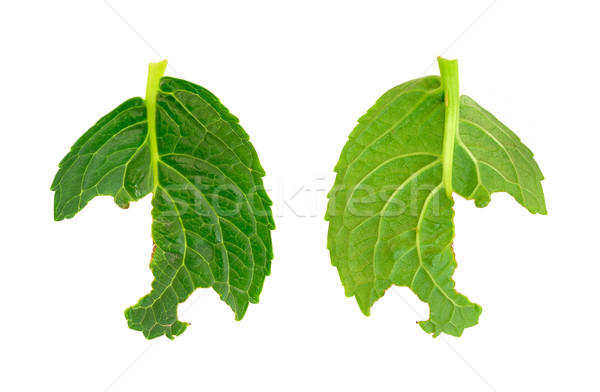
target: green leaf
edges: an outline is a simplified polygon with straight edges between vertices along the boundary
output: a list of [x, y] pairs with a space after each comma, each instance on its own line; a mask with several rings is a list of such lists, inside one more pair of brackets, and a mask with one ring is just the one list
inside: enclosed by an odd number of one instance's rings
[[148, 340], [163, 335], [171, 338], [182, 333], [188, 324], [178, 320], [177, 307], [189, 297], [195, 289], [212, 287], [234, 312], [237, 320], [242, 320], [249, 303], [257, 303], [273, 257], [270, 230], [274, 229], [270, 200], [263, 187], [264, 171], [247, 134], [238, 123], [238, 119], [227, 110], [213, 94], [201, 87], [183, 80], [162, 76], [167, 64], [163, 62], [150, 65], [146, 99], [132, 98], [101, 119], [77, 141], [61, 163], [51, 189], [55, 191], [55, 220], [71, 218], [96, 196], [103, 195], [113, 196], [116, 204], [123, 208], [152, 192], [152, 237], [155, 244], [150, 265], [154, 278], [151, 292], [125, 311], [129, 327], [143, 332]]
[[531, 153], [509, 129], [468, 97], [458, 95], [458, 63], [439, 58], [442, 77], [428, 76], [407, 82], [386, 92], [359, 121], [344, 147], [335, 170], [337, 174], [335, 184], [330, 192], [326, 218], [329, 222], [328, 245], [333, 265], [337, 267], [346, 295], [355, 297], [362, 312], [368, 316], [373, 304], [393, 285], [408, 287], [430, 307], [430, 319], [419, 323], [424, 330], [436, 336], [443, 333], [459, 337], [465, 329], [478, 323], [481, 307], [456, 291], [452, 276], [457, 266], [452, 247], [454, 235], [452, 192], [474, 201], [479, 208], [487, 205], [493, 192], [507, 192], [531, 212], [546, 214], [541, 182], [543, 177]]

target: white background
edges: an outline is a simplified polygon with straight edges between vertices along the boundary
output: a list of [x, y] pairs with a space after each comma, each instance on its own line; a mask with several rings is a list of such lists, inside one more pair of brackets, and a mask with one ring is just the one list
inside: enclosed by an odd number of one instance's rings
[[[4, 2], [0, 9], [1, 145], [0, 391], [157, 391], [168, 390], [229, 391], [384, 390], [467, 391], [598, 390], [599, 256], [598, 114], [600, 98], [597, 6], [593, 1], [495, 1], [445, 1], [111, 1], [70, 1]], [[356, 120], [389, 88], [423, 74], [437, 74], [436, 55], [459, 59], [461, 92], [472, 97], [511, 127], [533, 151], [547, 179], [543, 182], [549, 216], [531, 215], [507, 195], [497, 194], [485, 210], [456, 197], [457, 289], [484, 307], [479, 325], [466, 330], [461, 338], [442, 336], [433, 340], [414, 323], [427, 316], [427, 306], [406, 288], [391, 289], [374, 307], [370, 318], [362, 316], [353, 298], [346, 298], [326, 249], [325, 192], [333, 182], [333, 167]], [[149, 341], [127, 327], [122, 311], [150, 290], [150, 203], [148, 197], [122, 211], [107, 197], [97, 198], [72, 220], [53, 223], [53, 193], [48, 191], [59, 162], [73, 142], [103, 115], [131, 96], [144, 96], [147, 65], [164, 57], [171, 62], [166, 74], [181, 77], [209, 88], [240, 118], [260, 156], [276, 214], [272, 276], [267, 278], [259, 305], [252, 305], [241, 323], [212, 290], [197, 290], [180, 309], [180, 318], [192, 324], [175, 342], [165, 338]]]

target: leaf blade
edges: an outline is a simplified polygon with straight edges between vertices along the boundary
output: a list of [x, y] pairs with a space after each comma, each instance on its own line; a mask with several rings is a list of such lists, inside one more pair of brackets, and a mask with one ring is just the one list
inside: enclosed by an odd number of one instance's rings
[[[269, 200], [262, 183], [263, 169], [245, 131], [239, 126], [238, 121], [211, 93], [201, 87], [183, 80], [165, 77], [161, 81], [157, 102], [158, 177], [159, 185], [153, 200], [153, 237], [157, 247], [151, 266], [155, 279], [151, 293], [125, 312], [130, 328], [141, 330], [148, 339], [164, 334], [170, 338], [186, 330], [177, 317], [177, 305], [186, 300], [197, 287], [212, 287], [233, 310], [238, 321], [243, 318], [249, 303], [257, 303], [265, 277], [269, 275], [272, 252], [270, 233], [274, 226]], [[177, 243], [179, 248], [172, 250], [167, 247]]]
[[[533, 158], [533, 154], [510, 129], [472, 99], [463, 95], [461, 99], [461, 104], [458, 139], [455, 148], [464, 150], [459, 152], [460, 158], [455, 160], [455, 168], [459, 171], [453, 179], [453, 183], [457, 184], [454, 191], [469, 200], [475, 200], [477, 207], [483, 207], [491, 201], [491, 193], [498, 192], [506, 192], [510, 194], [522, 205], [532, 213], [547, 214], [541, 181], [545, 179], [538, 165]], [[468, 184], [461, 180], [465, 178], [478, 179]]]
[[[326, 220], [330, 221], [328, 243], [333, 265], [337, 267], [347, 296], [355, 296], [363, 314], [368, 315], [372, 306], [392, 284], [409, 287], [424, 301], [430, 304], [430, 319], [421, 323], [422, 328], [436, 336], [442, 332], [459, 336], [465, 328], [477, 323], [481, 308], [456, 291], [451, 277], [456, 265], [451, 248], [454, 233], [452, 203], [443, 192], [441, 155], [444, 124], [444, 94], [438, 77], [432, 76], [405, 83], [390, 90], [362, 117], [345, 145], [336, 168], [336, 182], [330, 193]], [[440, 226], [447, 227], [445, 241], [437, 241]], [[435, 210], [436, 217], [429, 208], [434, 196], [438, 206]], [[432, 224], [438, 231], [429, 228]]]
[[[147, 141], [147, 125], [145, 107], [141, 98], [133, 98], [126, 101], [102, 118], [81, 137], [77, 141], [59, 165], [59, 169], [52, 183], [51, 190], [55, 191], [55, 220], [69, 219], [82, 209], [96, 196], [104, 195], [113, 196], [117, 204], [122, 208], [127, 208], [130, 201], [136, 201], [148, 194], [149, 158], [144, 152]], [[128, 175], [136, 177], [136, 182], [132, 184], [124, 180]]]

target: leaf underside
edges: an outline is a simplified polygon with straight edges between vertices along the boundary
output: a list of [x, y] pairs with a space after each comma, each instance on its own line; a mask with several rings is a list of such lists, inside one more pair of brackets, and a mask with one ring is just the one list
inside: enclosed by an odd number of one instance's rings
[[[163, 77], [160, 82], [156, 106], [156, 136], [157, 154], [152, 154], [145, 101], [140, 98], [133, 98], [125, 102], [101, 119], [76, 142], [69, 153], [61, 162], [51, 189], [55, 191], [55, 220], [71, 218], [96, 196], [103, 195], [113, 196], [116, 204], [123, 208], [152, 192], [152, 239], [155, 244], [150, 265], [154, 278], [151, 292], [125, 311], [129, 327], [143, 332], [148, 339], [164, 335], [171, 338], [182, 333], [188, 324], [177, 319], [177, 306], [189, 297], [195, 289], [212, 287], [234, 312], [238, 321], [244, 316], [249, 303], [257, 303], [273, 257], [270, 230], [274, 229], [270, 200], [264, 189], [262, 179], [264, 172], [247, 134], [238, 123], [238, 119], [227, 110], [213, 94], [201, 87], [180, 79]], [[153, 167], [158, 169], [155, 177]]]
[[[429, 304], [430, 311], [429, 320], [419, 322], [422, 328], [435, 336], [444, 333], [459, 337], [465, 328], [476, 325], [482, 308], [457, 291], [452, 276], [456, 267], [452, 245], [454, 234], [452, 199], [447, 196], [442, 183], [442, 152], [445, 110], [443, 90], [439, 76], [428, 76], [405, 83], [390, 90], [364, 115], [350, 135], [336, 166], [336, 181], [330, 193], [326, 218], [329, 222], [328, 245], [333, 265], [337, 267], [346, 295], [355, 297], [362, 312], [369, 316], [371, 307], [391, 285], [407, 286], [423, 301]], [[461, 96], [459, 128], [454, 147], [453, 176], [453, 191], [483, 207], [488, 204], [492, 192], [507, 192], [532, 213], [546, 214], [544, 198], [540, 182], [544, 178], [530, 151], [517, 136], [492, 115], [468, 97]]]

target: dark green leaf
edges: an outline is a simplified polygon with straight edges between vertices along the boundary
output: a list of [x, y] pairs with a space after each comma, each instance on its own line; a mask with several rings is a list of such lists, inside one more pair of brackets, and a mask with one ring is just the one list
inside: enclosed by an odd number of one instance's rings
[[147, 338], [154, 338], [163, 334], [171, 338], [182, 333], [188, 324], [177, 319], [177, 308], [195, 289], [212, 287], [233, 310], [238, 321], [244, 316], [249, 303], [257, 303], [265, 278], [270, 272], [270, 264], [273, 257], [270, 232], [274, 227], [270, 206], [271, 202], [264, 189], [262, 179], [264, 172], [247, 134], [238, 123], [238, 119], [227, 110], [214, 95], [203, 88], [183, 80], [160, 76], [166, 64], [158, 63], [162, 70], [153, 73], [152, 64], [149, 79], [150, 96], [128, 100], [102, 119], [79, 139], [62, 162], [52, 187], [55, 192], [55, 219], [71, 218], [96, 195], [111, 195], [120, 207], [126, 208], [130, 203], [152, 192], [152, 237], [155, 245], [150, 266], [155, 277], [151, 291], [125, 312], [130, 328], [142, 331]]

